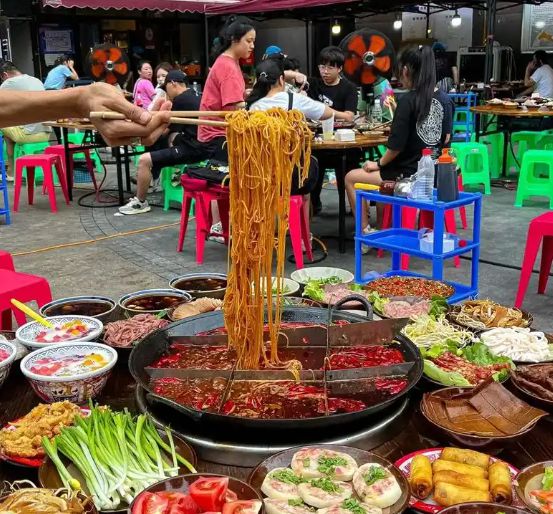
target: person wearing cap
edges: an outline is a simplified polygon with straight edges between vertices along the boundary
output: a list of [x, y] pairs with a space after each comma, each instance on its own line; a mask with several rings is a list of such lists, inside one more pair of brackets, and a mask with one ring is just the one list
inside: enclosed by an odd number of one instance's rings
[[278, 54], [284, 55], [282, 50], [279, 46], [273, 45], [269, 45], [266, 49], [263, 55], [262, 60], [264, 60], [273, 55], [280, 55]]
[[[142, 214], [151, 210], [147, 200], [148, 187], [152, 179], [157, 180], [163, 167], [198, 162], [207, 157], [205, 148], [197, 139], [197, 125], [187, 125], [171, 124], [168, 129], [168, 138], [160, 138], [154, 150], [141, 155], [138, 163], [136, 196], [130, 199], [127, 204], [119, 208], [119, 212], [126, 215]], [[165, 91], [168, 100], [172, 102], [172, 111], [199, 111], [201, 97], [197, 95], [196, 91], [188, 87], [188, 82], [186, 74], [179, 70], [170, 70], [167, 74], [164, 82], [160, 87]]]

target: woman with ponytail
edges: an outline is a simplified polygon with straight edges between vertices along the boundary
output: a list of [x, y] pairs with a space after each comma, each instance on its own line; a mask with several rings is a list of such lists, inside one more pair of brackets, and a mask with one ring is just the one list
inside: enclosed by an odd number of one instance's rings
[[[386, 151], [382, 157], [375, 162], [369, 161], [365, 162], [362, 168], [350, 171], [346, 176], [346, 189], [351, 207], [355, 211], [355, 183], [381, 184], [383, 180], [394, 180], [414, 174], [417, 170], [417, 165], [425, 148], [433, 148], [433, 156], [437, 157], [443, 147], [449, 144], [452, 128], [454, 107], [450, 98], [444, 93], [436, 88], [436, 76], [434, 54], [430, 46], [416, 46], [405, 49], [399, 56], [399, 75], [404, 88], [410, 91], [400, 97], [392, 123]], [[364, 211], [363, 220], [365, 233], [369, 233], [368, 216]]]

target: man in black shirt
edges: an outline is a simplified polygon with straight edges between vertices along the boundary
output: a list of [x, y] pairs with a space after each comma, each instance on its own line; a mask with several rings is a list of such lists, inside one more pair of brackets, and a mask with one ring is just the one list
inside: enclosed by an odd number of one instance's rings
[[[358, 94], [356, 86], [341, 75], [345, 57], [343, 52], [339, 47], [330, 46], [323, 49], [319, 55], [319, 67], [320, 78], [309, 78], [308, 96], [324, 103], [335, 110], [347, 113], [346, 121], [353, 121], [357, 110]], [[334, 154], [326, 151], [318, 154], [320, 168], [323, 172], [319, 174], [319, 180], [315, 188], [311, 193], [311, 197], [314, 213], [318, 214], [322, 208], [320, 197], [324, 178], [324, 170], [328, 168], [339, 169], [342, 165], [341, 155]], [[357, 168], [362, 157], [360, 150], [351, 150], [347, 156], [347, 169]]]
[[[197, 125], [187, 125], [171, 124], [168, 128], [168, 137], [157, 141], [160, 148], [141, 155], [138, 164], [136, 197], [132, 198], [126, 205], [119, 208], [119, 212], [126, 215], [143, 213], [152, 210], [146, 199], [149, 184], [153, 177], [156, 181], [164, 167], [179, 164], [194, 163], [204, 159], [206, 155], [206, 151], [202, 144], [197, 141]], [[170, 70], [162, 87], [166, 91], [168, 100], [172, 101], [172, 111], [199, 111], [201, 98], [194, 90], [187, 87], [187, 77], [181, 70]]]

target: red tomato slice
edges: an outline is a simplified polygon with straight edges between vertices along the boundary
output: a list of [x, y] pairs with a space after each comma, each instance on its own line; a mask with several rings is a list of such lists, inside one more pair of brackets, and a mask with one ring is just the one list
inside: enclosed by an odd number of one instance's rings
[[142, 514], [166, 514], [169, 509], [169, 498], [161, 496], [157, 494], [153, 494], [145, 501]]
[[233, 491], [229, 489], [228, 488], [225, 497], [225, 502], [233, 502], [238, 500], [238, 498], [237, 494]]
[[153, 496], [153, 493], [147, 492], [143, 492], [138, 495], [138, 496], [133, 503], [132, 514], [145, 514], [145, 508], [144, 508], [146, 501], [151, 497], [149, 496]]
[[242, 501], [237, 501], [226, 503], [223, 507], [222, 514], [256, 514], [261, 510], [262, 502], [258, 500], [244, 500]]
[[197, 514], [201, 511], [198, 506], [191, 497], [190, 495], [186, 494], [176, 491], [164, 491], [157, 494], [169, 499], [170, 514], [174, 514], [170, 509], [175, 506], [179, 508], [178, 514]]
[[191, 484], [189, 488], [189, 493], [193, 500], [200, 508], [203, 512], [210, 511], [220, 512], [225, 501], [229, 481], [228, 477], [202, 477]]

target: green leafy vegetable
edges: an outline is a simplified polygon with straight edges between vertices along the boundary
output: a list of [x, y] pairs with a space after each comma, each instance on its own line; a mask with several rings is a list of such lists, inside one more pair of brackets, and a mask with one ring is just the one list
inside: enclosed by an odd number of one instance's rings
[[328, 478], [320, 478], [311, 480], [311, 485], [314, 487], [319, 488], [329, 493], [337, 493], [341, 491], [341, 489], [338, 484], [337, 484]]
[[354, 513], [355, 514], [366, 514], [366, 511], [357, 500], [353, 498], [348, 498], [350, 499], [345, 500], [341, 503], [342, 508], [346, 509]]
[[303, 293], [303, 295], [317, 301], [324, 301], [324, 290], [319, 281], [314, 280], [310, 280], [305, 286]]
[[42, 443], [46, 453], [54, 463], [65, 487], [80, 488], [80, 484], [73, 478], [60, 459], [60, 452], [71, 461], [83, 476], [87, 487], [98, 510], [108, 510], [120, 508], [121, 501], [129, 503], [146, 487], [166, 478], [179, 475], [179, 462], [188, 468], [193, 474], [197, 472], [188, 461], [176, 453], [171, 431], [166, 429], [167, 443], [161, 438], [150, 417], [146, 415], [133, 416], [126, 410], [122, 412], [113, 412], [108, 408], [91, 406], [91, 413], [87, 418], [76, 417], [74, 425], [61, 428], [60, 434], [50, 441], [44, 436]]
[[288, 505], [295, 507], [301, 507], [308, 510], [314, 513], [317, 509], [304, 503], [303, 500], [299, 499], [291, 499], [289, 500], [288, 501]]
[[285, 469], [283, 470], [279, 470], [272, 473], [271, 476], [274, 479], [285, 483], [297, 485], [305, 481], [298, 476], [294, 474], [294, 472], [290, 469]]
[[368, 296], [369, 301], [372, 303], [376, 311], [382, 313], [384, 310], [384, 306], [390, 301], [388, 300], [390, 299], [381, 297], [377, 292], [371, 292]]
[[464, 387], [473, 385], [460, 373], [453, 371], [446, 371], [438, 366], [428, 359], [424, 359], [424, 374], [431, 379], [444, 385], [451, 386]]
[[347, 460], [342, 457], [323, 457], [318, 458], [318, 471], [326, 475], [332, 475], [335, 471], [338, 466], [347, 466]]
[[437, 318], [448, 311], [449, 306], [445, 298], [436, 295], [432, 296], [429, 313], [430, 317]]
[[546, 467], [544, 471], [544, 475], [542, 479], [542, 484], [543, 490], [547, 491], [551, 491], [553, 488], [553, 467]]
[[361, 285], [357, 284], [350, 284], [349, 287], [349, 289], [353, 292], [359, 293], [364, 291], [364, 289]]
[[303, 466], [305, 467], [309, 467], [310, 465], [310, 458], [304, 458], [302, 462], [303, 462]]
[[368, 472], [363, 475], [364, 480], [367, 485], [371, 485], [378, 481], [387, 477], [387, 472], [382, 468], [378, 466], [371, 466]]
[[480, 365], [491, 365], [501, 363], [509, 363], [513, 370], [515, 367], [512, 361], [509, 357], [500, 356], [496, 356], [491, 353], [489, 349], [484, 343], [477, 342], [463, 349], [462, 354], [466, 359], [473, 363]]

